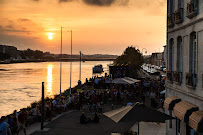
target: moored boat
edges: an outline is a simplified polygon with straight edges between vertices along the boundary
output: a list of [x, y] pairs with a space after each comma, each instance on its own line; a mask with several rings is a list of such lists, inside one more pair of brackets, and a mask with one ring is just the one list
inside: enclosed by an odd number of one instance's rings
[[93, 73], [102, 73], [103, 71], [103, 66], [101, 65], [97, 65], [93, 67]]

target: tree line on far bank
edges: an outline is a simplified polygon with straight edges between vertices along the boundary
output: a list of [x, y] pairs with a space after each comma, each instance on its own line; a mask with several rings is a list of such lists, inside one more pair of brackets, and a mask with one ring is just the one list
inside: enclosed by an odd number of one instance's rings
[[45, 52], [39, 50], [35, 50], [27, 49], [28, 50], [24, 50], [20, 51], [18, 49], [15, 53], [15, 55], [10, 53], [1, 53], [0, 51], [0, 60], [5, 60], [9, 59], [13, 57], [15, 58], [20, 57], [23, 59], [28, 59], [26, 58], [33, 59], [37, 59], [35, 60], [40, 59], [53, 59], [53, 57], [51, 56], [46, 55], [46, 53], [43, 53]]

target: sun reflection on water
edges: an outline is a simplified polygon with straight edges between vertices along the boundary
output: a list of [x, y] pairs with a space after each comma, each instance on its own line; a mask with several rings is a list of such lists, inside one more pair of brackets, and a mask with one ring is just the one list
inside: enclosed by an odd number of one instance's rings
[[53, 77], [52, 73], [53, 65], [51, 64], [49, 64], [47, 68], [47, 81], [46, 94], [47, 98], [48, 97], [52, 96], [52, 89], [53, 81]]

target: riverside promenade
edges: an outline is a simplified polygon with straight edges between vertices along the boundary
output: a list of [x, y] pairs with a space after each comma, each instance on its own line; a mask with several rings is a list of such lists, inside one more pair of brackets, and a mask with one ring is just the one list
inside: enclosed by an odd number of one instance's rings
[[[91, 116], [94, 114], [91, 114], [88, 110], [87, 106], [83, 106], [83, 110], [73, 110], [63, 113], [52, 120], [51, 122], [45, 123], [44, 131], [40, 131], [40, 123], [37, 123], [27, 128], [27, 133], [31, 135], [62, 135], [66, 134], [73, 135], [111, 135], [111, 133], [123, 133], [123, 132], [131, 129], [133, 131], [137, 132], [137, 124], [133, 123], [123, 124], [118, 124], [113, 121], [105, 116], [103, 115], [100, 116], [100, 123], [96, 123], [80, 124], [79, 118], [83, 111], [84, 112], [86, 116]], [[160, 123], [160, 124], [149, 122], [140, 122], [140, 135], [165, 135], [166, 133], [165, 123]], [[104, 105], [104, 112], [112, 110], [111, 109], [111, 104], [108, 104]], [[126, 105], [126, 103], [122, 103], [121, 105], [114, 105], [114, 109], [118, 108], [122, 106]], [[149, 99], [146, 99], [146, 103], [148, 107], [149, 103]], [[23, 135], [23, 132], [21, 132], [20, 135]]]
[[[100, 122], [98, 123], [94, 123], [80, 124], [80, 117], [83, 111], [84, 113], [85, 111], [85, 115], [90, 118], [93, 117], [93, 113], [88, 111], [88, 108], [84, 106], [83, 110], [74, 110], [70, 112], [66, 113], [58, 118], [45, 125], [45, 130], [43, 131], [38, 130], [31, 134], [32, 135], [62, 135], [66, 134], [73, 135], [111, 135], [111, 133], [120, 133], [129, 130], [133, 125], [133, 123], [129, 123], [129, 124], [124, 123], [118, 124], [113, 121], [105, 116], [101, 114], [100, 117]], [[104, 106], [104, 111], [110, 111], [111, 109], [111, 104], [109, 104]], [[122, 106], [123, 105], [114, 105], [114, 108], [118, 108]]]
[[[33, 135], [62, 135], [66, 134], [75, 135], [82, 135], [80, 134], [89, 135], [111, 135], [113, 133], [119, 133], [123, 134], [123, 132], [131, 130], [137, 132], [137, 124], [135, 123], [116, 123], [102, 114], [98, 114], [100, 115], [100, 122], [98, 123], [94, 123], [80, 124], [80, 117], [83, 111], [86, 114], [84, 115], [92, 119], [93, 119], [94, 113], [93, 113], [89, 111], [89, 107], [85, 104], [82, 109], [78, 110], [67, 109], [69, 110], [60, 114], [56, 116], [51, 122], [45, 123], [44, 130], [45, 131], [40, 131], [40, 123], [31, 125], [27, 128], [27, 133]], [[140, 122], [140, 134], [143, 135], [164, 135], [166, 134], [165, 123], [154, 123]], [[137, 103], [135, 102], [140, 102], [142, 101], [141, 96], [129, 96], [129, 93], [125, 93], [124, 99], [120, 102], [115, 101], [115, 99], [105, 100], [107, 104], [104, 104], [103, 108], [103, 112], [107, 112], [111, 110], [112, 110], [112, 102], [113, 104], [113, 109], [119, 108], [123, 106], [126, 106], [128, 102]], [[144, 94], [146, 98], [145, 103], [146, 106], [150, 107], [151, 105], [150, 97], [148, 92], [145, 92]], [[24, 135], [21, 132], [20, 135]], [[162, 108], [160, 111], [163, 112]], [[91, 93], [93, 92], [88, 91]], [[121, 103], [118, 105], [116, 104]], [[152, 87], [153, 89], [153, 84]], [[95, 92], [96, 93], [97, 89]]]

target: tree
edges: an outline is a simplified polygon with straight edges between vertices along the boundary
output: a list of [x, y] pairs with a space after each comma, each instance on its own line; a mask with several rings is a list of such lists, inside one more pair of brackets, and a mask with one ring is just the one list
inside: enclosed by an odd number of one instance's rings
[[137, 72], [140, 68], [144, 61], [143, 57], [139, 50], [140, 49], [135, 49], [135, 47], [130, 46], [132, 47], [127, 47], [124, 52], [121, 56], [117, 57], [116, 62], [115, 60], [114, 65], [119, 66], [126, 65], [124, 66], [129, 66], [130, 68], [129, 75], [127, 76], [132, 77], [133, 77], [137, 76]]
[[42, 51], [36, 50], [34, 52], [34, 58], [37, 59], [43, 59], [43, 57], [44, 53]]

